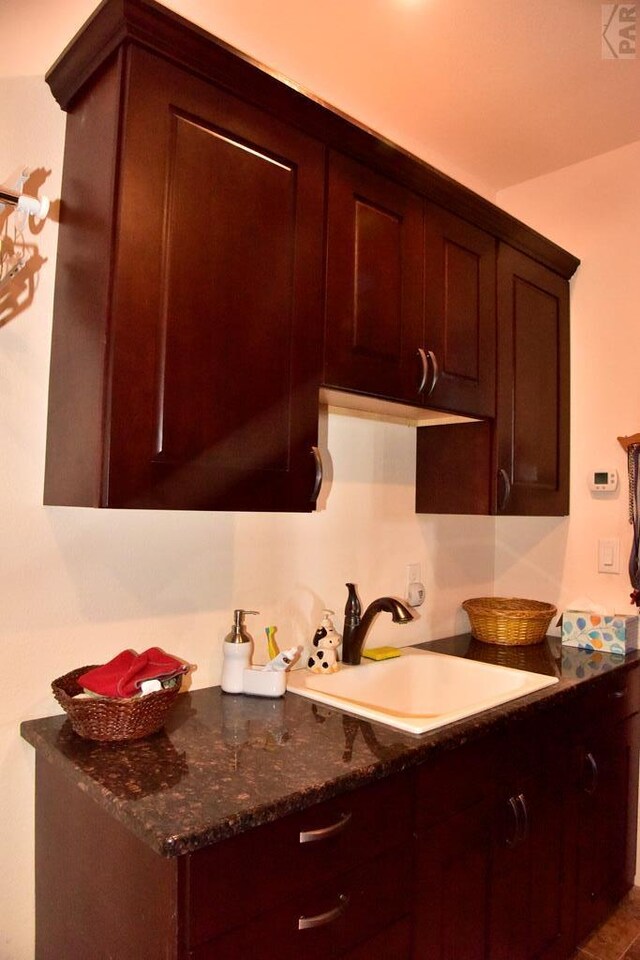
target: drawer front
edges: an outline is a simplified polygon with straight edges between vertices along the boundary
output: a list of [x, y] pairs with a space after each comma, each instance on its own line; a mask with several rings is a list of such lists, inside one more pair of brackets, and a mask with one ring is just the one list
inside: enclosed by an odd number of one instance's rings
[[307, 886], [321, 892], [330, 880], [348, 868], [371, 860], [388, 850], [408, 842], [411, 836], [413, 803], [412, 776], [404, 774], [340, 796], [283, 819], [214, 845], [190, 856], [187, 869], [186, 902], [188, 941], [192, 947], [247, 920], [247, 904], [251, 915], [282, 906], [285, 901]]
[[494, 795], [494, 783], [500, 750], [504, 737], [492, 737], [480, 743], [463, 746], [428, 763], [418, 769], [416, 820], [418, 833], [426, 832], [430, 826], [481, 802], [489, 801]]
[[580, 721], [579, 725], [580, 733], [586, 727], [595, 726], [599, 727], [603, 722], [617, 722], [640, 711], [640, 664], [628, 670], [616, 671], [595, 681], [584, 688], [580, 702], [579, 713]]
[[381, 933], [361, 944], [345, 956], [344, 960], [374, 960], [374, 958], [393, 960], [411, 960], [413, 945], [413, 925], [409, 917], [395, 923]]
[[[380, 933], [383, 944], [387, 927], [405, 915], [410, 901], [412, 882], [410, 851], [403, 849], [385, 854], [368, 865], [361, 866], [323, 885], [298, 891], [291, 895], [275, 909], [249, 920], [236, 929], [200, 945], [190, 953], [190, 960], [236, 960], [247, 957], [256, 960], [319, 960], [353, 954], [354, 958], [384, 955], [368, 952], [365, 946]], [[391, 942], [406, 943], [407, 930], [395, 932]], [[252, 906], [241, 891], [235, 892], [245, 906], [245, 914]], [[402, 953], [386, 955], [400, 958], [408, 955], [406, 949]], [[298, 929], [306, 923], [312, 923], [305, 929]], [[356, 948], [360, 945], [363, 952], [358, 953]], [[286, 870], [286, 861], [280, 866]]]

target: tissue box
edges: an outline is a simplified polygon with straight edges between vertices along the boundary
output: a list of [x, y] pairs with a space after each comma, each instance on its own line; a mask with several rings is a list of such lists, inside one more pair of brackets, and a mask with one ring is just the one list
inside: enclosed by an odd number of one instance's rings
[[629, 651], [638, 649], [638, 616], [612, 615], [597, 614], [589, 611], [566, 610], [562, 618], [562, 643], [589, 651], [596, 651], [624, 655]]

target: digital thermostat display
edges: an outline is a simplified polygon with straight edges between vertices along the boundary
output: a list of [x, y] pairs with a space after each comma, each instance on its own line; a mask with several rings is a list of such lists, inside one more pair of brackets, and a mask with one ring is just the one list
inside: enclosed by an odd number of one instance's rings
[[618, 475], [616, 470], [596, 470], [590, 476], [589, 481], [590, 489], [594, 492], [612, 492], [616, 490], [618, 485]]

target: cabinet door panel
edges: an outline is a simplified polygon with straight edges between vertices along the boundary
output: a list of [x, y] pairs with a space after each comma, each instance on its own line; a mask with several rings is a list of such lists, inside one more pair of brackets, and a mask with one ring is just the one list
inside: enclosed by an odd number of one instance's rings
[[492, 850], [491, 892], [489, 909], [490, 917], [490, 946], [489, 957], [493, 960], [527, 960], [526, 939], [529, 907], [528, 866], [526, 854], [522, 847], [523, 841], [518, 835], [523, 825], [521, 809], [517, 806], [519, 791], [513, 790], [512, 794], [505, 793], [498, 801], [493, 820], [494, 832]]
[[577, 888], [576, 935], [579, 942], [606, 917], [633, 882], [635, 859], [639, 738], [639, 715], [586, 738], [578, 753], [576, 809], [577, 833]]
[[492, 236], [434, 205], [427, 205], [425, 213], [425, 345], [435, 353], [439, 366], [439, 378], [426, 404], [478, 416], [493, 416], [495, 412], [496, 324], [496, 241]]
[[412, 922], [407, 918], [394, 924], [380, 934], [368, 940], [352, 951], [345, 955], [345, 960], [372, 960], [376, 958], [392, 960], [410, 960], [412, 953]]
[[523, 782], [514, 781], [512, 792], [503, 796], [498, 807], [493, 853], [491, 909], [491, 960], [560, 960], [569, 954], [570, 919], [567, 905], [569, 892], [566, 875], [566, 846], [564, 832], [562, 774], [561, 768], [545, 768]]
[[559, 769], [542, 773], [530, 785], [526, 795], [528, 809], [529, 907], [529, 922], [527, 934], [527, 955], [530, 960], [560, 960], [568, 955], [571, 927], [568, 907], [570, 891], [570, 883], [567, 872], [566, 819], [563, 806], [562, 771]]
[[[168, 462], [199, 457], [214, 461], [224, 452], [233, 469], [252, 469], [258, 457], [270, 470], [286, 470], [288, 455], [287, 395], [281, 391], [288, 379], [290, 325], [286, 322], [294, 295], [295, 168], [255, 149], [249, 150], [241, 140], [175, 113], [172, 122], [163, 297], [162, 349], [159, 358], [157, 456]], [[265, 410], [260, 418], [255, 417], [255, 396], [261, 396]], [[266, 228], [257, 225], [257, 211]], [[255, 358], [249, 370], [248, 353]]]
[[329, 176], [325, 369], [324, 381], [331, 386], [394, 399], [418, 401], [420, 380], [418, 348], [422, 346], [422, 297], [423, 203], [419, 197], [352, 160], [335, 153], [330, 156]]
[[414, 960], [489, 960], [487, 923], [488, 909], [491, 829], [491, 813], [489, 805], [478, 803], [425, 831], [419, 838], [417, 865]]
[[503, 488], [499, 493], [499, 512], [508, 514], [563, 515], [568, 513], [569, 439], [569, 350], [568, 283], [561, 278], [517, 251], [503, 246], [500, 250], [498, 262], [498, 391], [497, 432], [498, 468]]
[[318, 143], [227, 94], [137, 50], [132, 54], [121, 182], [122, 239], [118, 248], [111, 349], [112, 388], [107, 420], [111, 434], [108, 467], [109, 505], [237, 509], [310, 509], [314, 475], [311, 448], [316, 442], [320, 372], [323, 149]]

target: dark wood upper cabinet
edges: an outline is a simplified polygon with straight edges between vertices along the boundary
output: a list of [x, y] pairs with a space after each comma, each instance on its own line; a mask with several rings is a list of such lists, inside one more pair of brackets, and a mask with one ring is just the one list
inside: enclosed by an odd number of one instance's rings
[[329, 162], [325, 367], [324, 380], [327, 385], [361, 393], [478, 416], [495, 415], [495, 298], [496, 238], [432, 204], [359, 163], [334, 153]]
[[[430, 470], [421, 427], [418, 458], [418, 509], [431, 512], [566, 513], [568, 466], [567, 281], [579, 263], [573, 256], [425, 163], [301, 91], [153, 0], [104, 0], [46, 75], [55, 98], [68, 113], [53, 327], [45, 490], [47, 504], [115, 507], [303, 511], [312, 509], [322, 471], [316, 455], [320, 385], [484, 419], [439, 445]], [[498, 243], [498, 380], [496, 405], [496, 247]], [[464, 496], [461, 478], [477, 471]]]
[[496, 241], [493, 236], [433, 204], [427, 204], [425, 215], [425, 351], [431, 351], [430, 379], [425, 392], [424, 404], [474, 416], [493, 416], [495, 412], [496, 324]]
[[496, 429], [497, 467], [497, 512], [504, 514], [547, 515], [567, 515], [569, 510], [569, 288], [566, 280], [512, 248], [502, 244], [498, 257], [498, 380]]
[[[227, 93], [135, 47], [71, 110], [64, 187], [66, 208], [81, 210], [87, 192], [96, 185], [107, 196], [106, 185], [113, 183], [107, 230], [117, 229], [117, 243], [103, 248], [99, 262], [86, 256], [79, 275], [78, 249], [101, 229], [96, 210], [61, 226], [52, 380], [46, 501], [112, 506], [208, 509], [311, 510], [315, 476], [312, 447], [317, 443], [318, 400], [321, 366], [324, 149], [317, 142]], [[91, 403], [102, 432], [80, 471], [68, 457], [64, 471], [60, 463], [65, 431], [86, 398], [64, 378], [70, 364], [105, 364], [94, 373]], [[74, 158], [90, 149], [84, 139], [94, 136], [101, 117], [113, 117], [116, 109], [111, 97], [123, 97], [120, 132], [105, 154], [85, 169]], [[68, 337], [81, 326], [106, 345], [105, 355], [67, 355]], [[99, 293], [100, 309], [91, 302], [92, 292]], [[82, 121], [90, 113], [89, 129]]]
[[327, 385], [381, 397], [418, 403], [423, 379], [419, 351], [423, 343], [423, 201], [419, 196], [347, 157], [332, 152], [329, 159], [328, 192], [326, 323], [324, 380]]
[[516, 250], [502, 244], [498, 253], [497, 288], [497, 400], [495, 420], [417, 428], [416, 510], [423, 513], [496, 514], [563, 516], [569, 511], [569, 281]]

